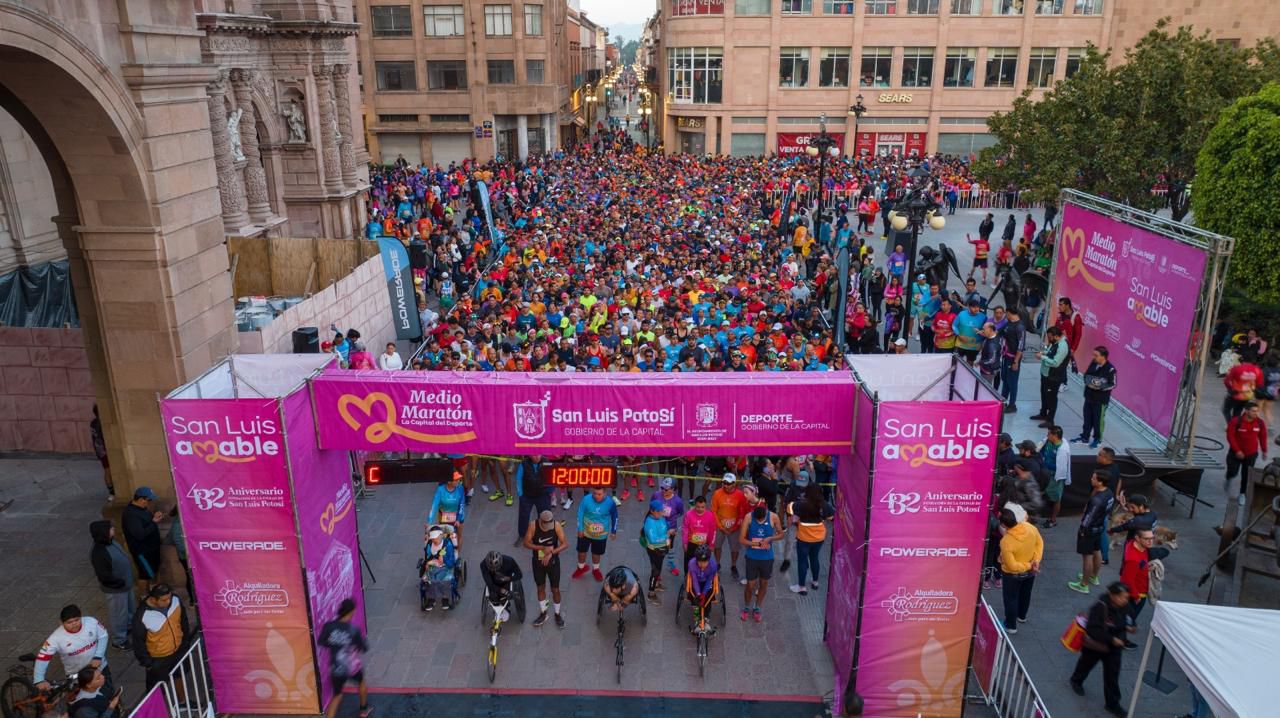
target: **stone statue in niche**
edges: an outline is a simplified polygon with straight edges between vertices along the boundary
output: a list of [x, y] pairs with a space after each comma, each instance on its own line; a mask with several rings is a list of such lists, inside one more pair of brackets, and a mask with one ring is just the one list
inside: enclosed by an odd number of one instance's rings
[[242, 108], [238, 108], [228, 115], [227, 123], [227, 127], [230, 143], [230, 148], [233, 160], [238, 162], [247, 159], [243, 152], [240, 128], [240, 121], [244, 112]]
[[291, 99], [287, 108], [281, 112], [285, 118], [288, 125], [289, 133], [288, 142], [295, 143], [303, 143], [307, 142], [306, 119], [301, 107], [296, 99]]

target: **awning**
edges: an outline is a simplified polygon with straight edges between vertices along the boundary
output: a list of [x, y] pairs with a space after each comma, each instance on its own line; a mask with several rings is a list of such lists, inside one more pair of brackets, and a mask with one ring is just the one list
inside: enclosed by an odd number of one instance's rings
[[573, 120], [573, 124], [579, 127], [585, 127], [586, 123], [585, 119], [581, 117], [575, 116]]

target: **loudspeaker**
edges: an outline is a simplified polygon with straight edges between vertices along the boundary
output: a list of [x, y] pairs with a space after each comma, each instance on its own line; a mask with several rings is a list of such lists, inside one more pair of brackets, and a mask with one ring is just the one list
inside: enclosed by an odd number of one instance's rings
[[428, 263], [428, 245], [424, 240], [415, 238], [408, 243], [409, 255], [411, 268], [419, 270], [423, 270], [427, 269]]
[[299, 327], [292, 332], [293, 353], [297, 354], [314, 353], [319, 353], [320, 349], [319, 336], [319, 329], [316, 327]]

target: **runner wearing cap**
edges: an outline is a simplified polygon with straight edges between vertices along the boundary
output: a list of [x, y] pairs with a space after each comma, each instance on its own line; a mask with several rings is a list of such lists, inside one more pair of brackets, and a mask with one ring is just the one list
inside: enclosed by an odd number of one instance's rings
[[736, 564], [740, 550], [740, 544], [732, 539], [737, 536], [743, 518], [750, 509], [744, 496], [736, 487], [737, 479], [732, 472], [724, 474], [721, 487], [714, 491], [711, 501], [711, 511], [715, 516], [718, 530], [713, 545], [717, 563], [721, 562], [721, 549], [724, 543], [728, 542], [730, 546], [731, 560], [730, 572], [733, 580], [739, 580], [740, 576]]
[[561, 592], [559, 587], [561, 571], [559, 554], [567, 550], [569, 546], [561, 525], [555, 521], [551, 511], [545, 510], [540, 513], [536, 522], [531, 523], [525, 535], [524, 546], [532, 551], [532, 573], [539, 603], [540, 614], [533, 622], [533, 626], [540, 627], [546, 622], [548, 603], [546, 594], [548, 582], [550, 584], [556, 627], [563, 628], [565, 624], [561, 612]]
[[462, 528], [465, 518], [465, 490], [462, 483], [463, 476], [461, 472], [455, 470], [446, 483], [437, 485], [426, 522], [427, 526], [440, 524], [453, 526], [455, 533], [455, 545], [460, 546], [462, 535]]
[[[663, 503], [663, 514], [673, 541], [676, 533], [680, 526], [680, 520], [685, 512], [684, 502], [676, 491], [676, 483], [673, 477], [664, 477], [661, 482], [659, 494], [654, 499]], [[674, 576], [679, 576], [680, 572], [676, 565], [676, 559], [673, 546], [666, 554], [666, 566]], [[661, 578], [658, 584], [661, 591]]]
[[650, 500], [649, 509], [642, 526], [640, 542], [647, 552], [650, 564], [648, 598], [656, 604], [659, 600], [657, 594], [660, 586], [663, 562], [671, 547], [672, 532], [669, 528], [664, 513], [665, 505], [659, 498]]

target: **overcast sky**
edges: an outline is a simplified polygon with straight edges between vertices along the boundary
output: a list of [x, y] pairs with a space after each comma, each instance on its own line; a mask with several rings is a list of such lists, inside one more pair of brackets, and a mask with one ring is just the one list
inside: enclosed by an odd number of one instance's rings
[[644, 22], [656, 12], [656, 0], [580, 0], [581, 9], [586, 12], [591, 20], [611, 28], [611, 36], [614, 26], [643, 26]]

